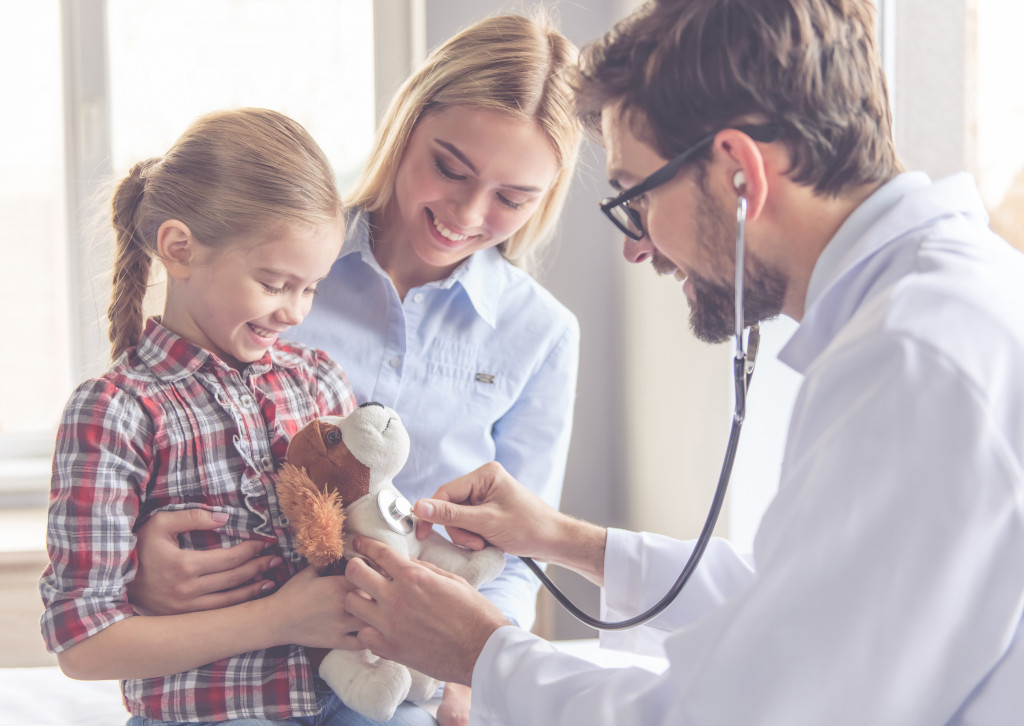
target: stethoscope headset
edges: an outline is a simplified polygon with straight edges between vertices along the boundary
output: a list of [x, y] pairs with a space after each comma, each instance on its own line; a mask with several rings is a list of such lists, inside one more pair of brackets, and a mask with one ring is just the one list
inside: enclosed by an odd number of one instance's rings
[[621, 621], [603, 621], [589, 615], [575, 604], [551, 581], [540, 567], [530, 557], [519, 557], [533, 572], [556, 600], [574, 617], [587, 626], [601, 630], [623, 630], [646, 623], [664, 611], [678, 596], [698, 565], [709, 542], [723, 505], [737, 449], [742, 425], [745, 418], [747, 393], [753, 373], [759, 341], [759, 327], [757, 323], [750, 326], [746, 346], [744, 346], [743, 279], [746, 210], [747, 201], [743, 194], [742, 172], [738, 172], [734, 184], [741, 193], [738, 199], [737, 220], [735, 284], [735, 350], [733, 363], [735, 399], [730, 435], [719, 478], [708, 514], [691, 554], [673, 585], [659, 601], [643, 613]]

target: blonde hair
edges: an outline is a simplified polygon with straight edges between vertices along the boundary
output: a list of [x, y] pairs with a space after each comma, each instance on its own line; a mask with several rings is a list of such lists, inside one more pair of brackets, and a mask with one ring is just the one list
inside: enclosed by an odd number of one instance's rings
[[249, 108], [212, 113], [196, 120], [162, 158], [152, 158], [136, 164], [117, 187], [112, 200], [112, 221], [115, 233], [115, 252], [112, 299], [108, 311], [112, 359], [137, 343], [143, 327], [143, 302], [149, 280], [160, 225], [171, 218], [183, 222], [201, 244], [217, 248], [249, 235], [261, 240], [286, 225], [326, 225], [341, 218], [342, 206], [328, 158], [304, 128], [290, 118], [270, 110]]
[[498, 248], [510, 262], [529, 269], [541, 247], [549, 241], [565, 201], [577, 157], [582, 128], [574, 112], [573, 93], [566, 76], [576, 59], [576, 48], [541, 15], [531, 18], [515, 15], [501, 15], [484, 20], [465, 29], [431, 52], [420, 68], [399, 89], [383, 119], [362, 176], [346, 200], [346, 205], [380, 213], [393, 199], [397, 171], [413, 128], [425, 113], [460, 106], [485, 109], [536, 122], [552, 143], [560, 168], [554, 182], [526, 223]]

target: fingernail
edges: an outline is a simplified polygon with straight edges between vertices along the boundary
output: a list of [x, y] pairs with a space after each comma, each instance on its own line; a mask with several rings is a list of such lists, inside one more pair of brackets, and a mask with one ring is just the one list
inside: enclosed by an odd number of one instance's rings
[[418, 504], [419, 515], [428, 519], [434, 515], [435, 511], [434, 505], [430, 502], [421, 500]]
[[357, 552], [362, 553], [362, 549], [363, 539], [360, 535], [356, 537], [354, 537], [352, 543], [354, 548]]
[[212, 512], [212, 520], [217, 524], [222, 524], [226, 522], [229, 517], [228, 513], [219, 511], [214, 511], [216, 512]]
[[275, 585], [273, 581], [267, 580], [260, 586], [260, 592], [267, 592], [273, 589]]
[[269, 564], [269, 568], [273, 568], [281, 566], [283, 563], [283, 559], [280, 557], [275, 557], [271, 559]]

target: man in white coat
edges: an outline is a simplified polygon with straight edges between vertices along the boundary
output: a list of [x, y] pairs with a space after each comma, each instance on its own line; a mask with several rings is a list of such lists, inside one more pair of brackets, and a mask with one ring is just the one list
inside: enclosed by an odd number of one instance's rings
[[[748, 323], [782, 313], [801, 323], [780, 357], [804, 376], [791, 421], [779, 490], [760, 526], [751, 556], [740, 557], [723, 541], [713, 541], [690, 583], [668, 611], [636, 631], [602, 637], [603, 645], [660, 648], [670, 663], [661, 675], [637, 669], [605, 669], [556, 651], [541, 639], [509, 625], [493, 605], [458, 580], [401, 558], [371, 540], [357, 544], [382, 572], [355, 561], [346, 576], [373, 599], [349, 593], [345, 607], [368, 624], [358, 633], [358, 644], [443, 679], [472, 685], [472, 723], [805, 725], [1018, 724], [1024, 722], [1024, 324], [1024, 257], [991, 232], [973, 181], [964, 174], [933, 183], [923, 174], [904, 173], [893, 147], [886, 87], [875, 44], [873, 5], [867, 0], [662, 0], [646, 5], [583, 53], [578, 81], [581, 111], [599, 121], [612, 185], [623, 193], [603, 206], [626, 234], [625, 255], [683, 279], [695, 334], [711, 342], [731, 336], [738, 209], [746, 202], [745, 316]], [[447, 525], [455, 540], [476, 547], [485, 539], [507, 551], [575, 569], [603, 586], [604, 617], [630, 617], [656, 601], [674, 579], [693, 543], [603, 528], [570, 518], [545, 506], [495, 465], [488, 465], [416, 504], [422, 521]], [[689, 149], [677, 171], [635, 187]]]

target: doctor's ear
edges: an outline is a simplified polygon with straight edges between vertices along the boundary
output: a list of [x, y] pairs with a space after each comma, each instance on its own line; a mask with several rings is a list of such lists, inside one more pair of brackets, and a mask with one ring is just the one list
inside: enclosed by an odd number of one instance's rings
[[731, 194], [746, 198], [748, 219], [755, 219], [763, 210], [767, 194], [766, 160], [758, 143], [745, 133], [735, 128], [730, 128], [719, 132], [714, 141], [713, 156], [724, 179], [720, 177], [719, 185], [724, 183]]
[[183, 279], [190, 275], [192, 263], [195, 253], [196, 242], [189, 228], [178, 220], [173, 219], [162, 222], [157, 233], [157, 255], [164, 265], [170, 278]]

